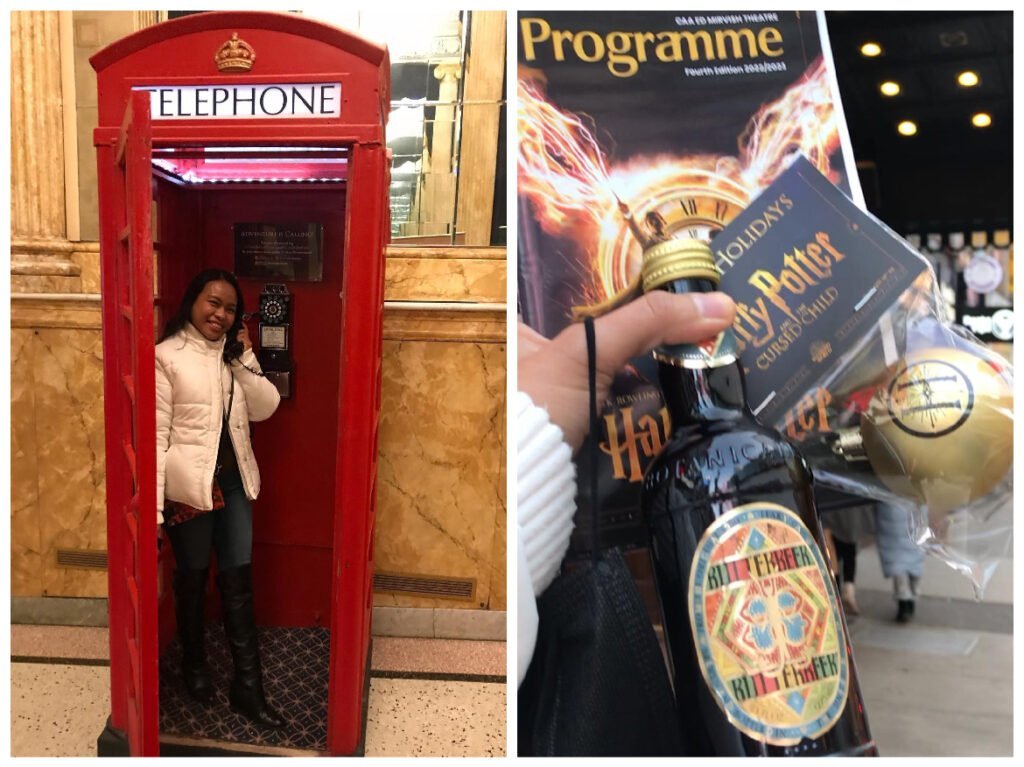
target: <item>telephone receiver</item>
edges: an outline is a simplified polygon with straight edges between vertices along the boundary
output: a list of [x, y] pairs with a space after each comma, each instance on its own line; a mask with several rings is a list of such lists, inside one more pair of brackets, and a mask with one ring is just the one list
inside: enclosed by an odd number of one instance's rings
[[240, 319], [228, 330], [224, 350], [224, 359], [229, 363], [233, 360], [239, 358], [244, 350], [244, 344], [238, 340], [238, 333], [242, 325], [242, 320]]
[[236, 324], [231, 327], [228, 332], [224, 352], [225, 360], [230, 362], [230, 360], [240, 357], [244, 350], [244, 344], [237, 340], [238, 333], [244, 323], [254, 319], [262, 322], [263, 318], [259, 311], [244, 313], [240, 320], [236, 320]]

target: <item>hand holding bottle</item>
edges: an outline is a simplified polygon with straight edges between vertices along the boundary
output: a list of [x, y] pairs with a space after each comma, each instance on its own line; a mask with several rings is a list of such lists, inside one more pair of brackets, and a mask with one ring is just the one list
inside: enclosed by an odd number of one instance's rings
[[[645, 295], [595, 321], [597, 352], [597, 392], [599, 402], [606, 398], [614, 375], [630, 360], [661, 344], [695, 343], [713, 337], [732, 324], [736, 308], [732, 299], [722, 293], [694, 293], [678, 296], [660, 290]], [[588, 429], [588, 405], [587, 356], [584, 330], [581, 324], [571, 326], [549, 341], [520, 322], [518, 337], [518, 388], [530, 396], [534, 403], [548, 410], [550, 420], [562, 429], [566, 441], [574, 451], [581, 445]]]

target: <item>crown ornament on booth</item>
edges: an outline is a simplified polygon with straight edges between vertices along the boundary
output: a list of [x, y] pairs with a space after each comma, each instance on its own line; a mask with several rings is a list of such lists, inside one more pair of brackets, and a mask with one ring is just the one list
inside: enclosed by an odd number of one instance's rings
[[230, 39], [223, 44], [215, 55], [214, 60], [219, 71], [226, 72], [245, 72], [251, 70], [256, 57], [255, 52], [251, 45], [240, 39], [235, 31]]

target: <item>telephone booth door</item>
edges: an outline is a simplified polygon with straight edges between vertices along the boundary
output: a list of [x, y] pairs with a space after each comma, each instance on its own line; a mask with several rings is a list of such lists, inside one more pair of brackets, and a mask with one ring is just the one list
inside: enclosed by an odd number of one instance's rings
[[[383, 297], [383, 254], [388, 236], [388, 170], [383, 128], [389, 107], [387, 51], [340, 30], [290, 14], [213, 12], [156, 25], [117, 42], [92, 57], [99, 88], [99, 127], [95, 130], [100, 195], [108, 510], [111, 715], [98, 743], [100, 755], [307, 754], [347, 755], [361, 751], [369, 679], [378, 419], [380, 407]], [[170, 545], [157, 548], [154, 346], [192, 276], [210, 266], [236, 272], [256, 357], [284, 396], [275, 414], [249, 428], [263, 487], [253, 503], [253, 592], [268, 698], [290, 721], [284, 732], [257, 730], [226, 708], [231, 662], [219, 623], [219, 600], [212, 576], [207, 601], [207, 655], [221, 694], [208, 709], [182, 699], [172, 587], [174, 560]], [[251, 72], [220, 68], [241, 46], [249, 51]], [[250, 114], [217, 114], [212, 102], [249, 104]], [[246, 238], [273, 239], [272, 257], [248, 247]], [[296, 115], [280, 115], [281, 93], [291, 93]], [[298, 251], [301, 268], [288, 261]], [[215, 114], [197, 114], [199, 104]]]
[[103, 312], [106, 419], [117, 427], [106, 429], [108, 529], [112, 706], [111, 725], [125, 732], [132, 754], [156, 754], [158, 734], [157, 626], [156, 507], [155, 485], [145, 479], [156, 472], [154, 354], [152, 286], [153, 264], [150, 225], [150, 135], [149, 104], [145, 94], [139, 94], [129, 103], [104, 179], [111, 185], [102, 196], [104, 217], [116, 223], [103, 246], [110, 257], [104, 259], [102, 272]]

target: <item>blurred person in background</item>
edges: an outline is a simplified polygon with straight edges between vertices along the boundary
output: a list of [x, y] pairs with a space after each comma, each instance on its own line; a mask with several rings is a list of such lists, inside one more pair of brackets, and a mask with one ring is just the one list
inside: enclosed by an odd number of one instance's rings
[[893, 580], [894, 596], [898, 605], [896, 619], [898, 623], [907, 623], [913, 618], [921, 578], [923, 574], [925, 551], [912, 540], [910, 510], [904, 506], [880, 502], [876, 506], [875, 516], [876, 538], [879, 556], [884, 576]]

